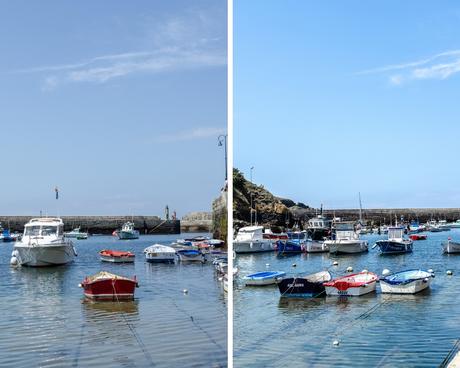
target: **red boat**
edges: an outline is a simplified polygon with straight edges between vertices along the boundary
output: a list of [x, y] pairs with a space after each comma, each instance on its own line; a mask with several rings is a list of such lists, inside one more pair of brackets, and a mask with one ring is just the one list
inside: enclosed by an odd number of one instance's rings
[[427, 239], [427, 235], [414, 234], [410, 234], [412, 235], [409, 235], [409, 238], [414, 241], [421, 240], [425, 240]]
[[104, 271], [102, 271], [92, 276], [84, 278], [86, 279], [78, 285], [84, 289], [84, 295], [89, 298], [96, 300], [110, 300], [114, 301], [123, 300], [130, 300], [134, 299], [134, 293], [135, 289], [138, 285], [135, 275], [133, 279], [132, 279], [117, 275]]
[[100, 259], [103, 261], [108, 262], [119, 263], [134, 262], [135, 256], [135, 254], [131, 252], [127, 251], [107, 250], [102, 250], [98, 253], [100, 254]]

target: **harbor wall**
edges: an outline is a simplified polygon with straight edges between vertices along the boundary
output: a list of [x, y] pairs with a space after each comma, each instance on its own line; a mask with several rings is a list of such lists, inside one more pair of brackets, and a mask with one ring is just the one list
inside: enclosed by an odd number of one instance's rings
[[[76, 227], [80, 226], [82, 231], [86, 231], [92, 234], [110, 234], [116, 229], [120, 229], [123, 224], [128, 221], [134, 221], [135, 228], [139, 230], [141, 234], [180, 234], [181, 225], [179, 220], [166, 220], [162, 219], [157, 216], [72, 216], [60, 216], [64, 222], [64, 230], [69, 231]], [[24, 225], [31, 219], [39, 216], [0, 216], [0, 222], [4, 228], [8, 228], [12, 231], [19, 232], [23, 232]]]
[[227, 244], [228, 224], [228, 198], [227, 186], [221, 192], [220, 196], [215, 199], [212, 204], [212, 233], [214, 238], [224, 240]]
[[182, 217], [180, 227], [182, 232], [211, 232], [212, 222], [212, 214], [209, 212], [192, 212]]

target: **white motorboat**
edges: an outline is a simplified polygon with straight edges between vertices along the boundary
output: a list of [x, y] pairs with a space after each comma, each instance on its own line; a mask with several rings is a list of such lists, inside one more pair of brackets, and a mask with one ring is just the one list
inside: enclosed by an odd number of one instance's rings
[[263, 226], [250, 226], [248, 227], [244, 227], [239, 230], [233, 244], [234, 249], [236, 253], [252, 253], [272, 251], [274, 250], [274, 244], [271, 239], [265, 239], [263, 236]]
[[330, 237], [331, 231], [331, 223], [333, 222], [322, 215], [322, 206], [321, 208], [321, 214], [313, 218], [308, 220], [308, 232], [309, 238], [304, 245], [304, 250], [309, 253], [329, 252], [329, 246], [323, 242]]
[[333, 254], [354, 254], [366, 252], [368, 251], [368, 241], [360, 240], [359, 235], [355, 230], [353, 222], [342, 222], [335, 224], [335, 238], [324, 242], [329, 248], [329, 252]]
[[32, 218], [25, 226], [24, 234], [21, 240], [15, 243], [10, 263], [13, 265], [19, 265], [36, 267], [37, 266], [50, 266], [67, 264], [73, 261], [76, 254], [75, 249], [71, 241], [65, 240], [64, 235], [64, 224], [61, 218]]
[[80, 227], [78, 227], [69, 232], [64, 233], [64, 236], [67, 238], [75, 238], [80, 240], [83, 239], [87, 239], [88, 237], [88, 233], [86, 232], [82, 232]]
[[155, 244], [144, 249], [144, 252], [147, 262], [156, 263], [174, 263], [176, 258], [176, 250], [172, 247], [159, 244]]
[[408, 270], [388, 275], [384, 277], [380, 278], [380, 285], [382, 293], [407, 294], [414, 294], [419, 292], [429, 287], [434, 274], [421, 270]]
[[329, 250], [329, 246], [324, 242], [326, 241], [320, 241], [308, 239], [307, 240], [304, 245], [304, 248], [305, 252], [310, 253], [317, 253], [328, 252]]
[[443, 243], [443, 249], [444, 253], [449, 253], [447, 254], [456, 253], [460, 253], [460, 243], [452, 241], [449, 237], [447, 241], [444, 245]]
[[121, 230], [118, 231], [117, 234], [120, 240], [134, 239], [138, 239], [139, 237], [139, 231], [134, 229], [134, 224], [135, 223], [127, 221], [129, 222], [124, 223]]

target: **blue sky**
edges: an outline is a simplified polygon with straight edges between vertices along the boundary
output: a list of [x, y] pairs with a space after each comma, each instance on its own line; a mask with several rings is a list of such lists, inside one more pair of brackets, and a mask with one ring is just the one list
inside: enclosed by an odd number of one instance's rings
[[166, 203], [181, 216], [190, 211], [210, 211], [212, 198], [217, 197], [224, 180], [224, 151], [216, 145], [218, 135], [226, 132], [227, 97], [226, 70], [226, 1], [138, 1], [134, 4], [127, 1], [65, 2], [57, 1], [0, 1], [0, 113], [2, 172], [0, 196], [0, 214], [38, 214], [40, 210], [55, 214], [57, 206], [54, 196], [55, 184], [60, 188], [59, 214], [162, 214]]
[[460, 3], [453, 1], [386, 1], [382, 2], [336, 1], [325, 2], [273, 1], [237, 1], [234, 12], [234, 106], [234, 164], [249, 177], [250, 167], [254, 166], [254, 181], [263, 185], [277, 195], [291, 198], [316, 207], [323, 203], [328, 208], [357, 208], [359, 191], [365, 208], [407, 207], [460, 207], [459, 170], [460, 105], [458, 98], [460, 83]]

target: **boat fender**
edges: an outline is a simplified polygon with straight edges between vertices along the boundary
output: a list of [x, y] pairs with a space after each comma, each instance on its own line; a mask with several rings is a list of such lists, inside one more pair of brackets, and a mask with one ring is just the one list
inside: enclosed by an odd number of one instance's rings
[[428, 272], [432, 274], [434, 274], [434, 273], [433, 269], [428, 269], [427, 273]]
[[10, 264], [13, 266], [17, 266], [19, 262], [18, 261], [17, 257], [13, 256], [12, 256], [10, 260]]
[[428, 278], [424, 278], [423, 281], [423, 283], [427, 283], [428, 282]]

